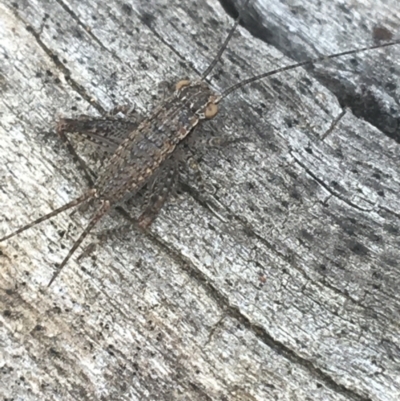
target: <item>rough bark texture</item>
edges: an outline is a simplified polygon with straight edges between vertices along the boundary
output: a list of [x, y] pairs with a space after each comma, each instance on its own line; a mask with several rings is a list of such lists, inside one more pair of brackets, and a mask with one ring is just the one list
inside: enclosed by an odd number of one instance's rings
[[[202, 136], [205, 129], [251, 140], [223, 150], [209, 149], [201, 164], [204, 178], [216, 189], [214, 194], [200, 196], [191, 182], [179, 199], [165, 208], [147, 235], [132, 231], [123, 238], [110, 239], [89, 258], [71, 261], [51, 288], [45, 285], [90, 216], [89, 211], [62, 215], [0, 245], [0, 382], [0, 392], [3, 400], [319, 400], [396, 401], [400, 399], [400, 268], [400, 191], [399, 102], [400, 46], [371, 52], [280, 75], [251, 86], [226, 98], [218, 118], [194, 134]], [[159, 82], [197, 76], [212, 59], [232, 22], [227, 13], [235, 14], [236, 2], [160, 0], [95, 1], [89, 0], [0, 0], [0, 176], [0, 235], [4, 234], [79, 195], [88, 185], [53, 130], [58, 116], [99, 115], [121, 104], [133, 104], [144, 117], [160, 98]], [[320, 1], [251, 1], [240, 28], [210, 80], [218, 91], [252, 74], [293, 62], [280, 52], [297, 60], [370, 44], [384, 36], [398, 35], [400, 10], [398, 0]], [[122, 219], [112, 215], [103, 222], [103, 229], [120, 224]]]

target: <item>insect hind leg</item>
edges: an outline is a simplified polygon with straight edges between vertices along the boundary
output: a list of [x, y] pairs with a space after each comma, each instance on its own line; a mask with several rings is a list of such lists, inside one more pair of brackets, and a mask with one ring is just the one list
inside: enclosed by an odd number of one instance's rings
[[147, 198], [145, 209], [138, 218], [138, 226], [142, 229], [147, 229], [152, 223], [167, 200], [170, 194], [173, 190], [177, 182], [178, 174], [178, 160], [171, 158], [165, 165], [160, 172], [155, 178], [153, 182], [149, 187], [149, 194]]
[[[111, 111], [106, 117], [95, 117], [82, 115], [75, 119], [69, 118], [61, 118], [57, 124], [57, 132], [59, 136], [66, 145], [67, 148], [77, 162], [84, 174], [89, 186], [93, 186], [97, 177], [96, 173], [92, 171], [85, 161], [79, 156], [67, 134], [70, 133], [76, 133], [93, 144], [108, 157], [112, 155], [120, 144], [132, 131], [136, 129], [139, 123], [139, 118], [131, 107], [125, 106], [118, 106]], [[123, 112], [126, 118], [117, 117], [116, 114]]]
[[63, 268], [83, 241], [93, 228], [100, 220], [110, 209], [110, 202], [107, 200], [103, 202], [101, 207], [97, 211], [85, 229], [80, 236], [76, 241], [68, 253], [53, 275], [48, 285], [48, 287], [51, 285], [60, 273]]
[[95, 189], [91, 189], [81, 196], [53, 211], [37, 219], [26, 225], [21, 227], [12, 233], [2, 238], [0, 238], [0, 242], [4, 241], [10, 238], [31, 228], [36, 225], [49, 219], [67, 210], [79, 205], [88, 200], [92, 199], [95, 195], [96, 191]]
[[166, 202], [173, 191], [178, 180], [178, 166], [181, 155], [178, 153], [168, 160], [167, 160], [163, 166], [147, 184], [140, 197], [135, 197], [126, 202], [139, 201], [143, 211], [138, 218], [132, 217], [130, 213], [121, 205], [114, 209], [129, 223], [97, 232], [97, 241], [89, 244], [78, 257], [78, 261], [87, 257], [95, 251], [99, 244], [103, 243], [111, 237], [115, 237], [121, 239], [127, 235], [133, 227], [142, 231], [148, 229], [157, 216], [159, 212]]

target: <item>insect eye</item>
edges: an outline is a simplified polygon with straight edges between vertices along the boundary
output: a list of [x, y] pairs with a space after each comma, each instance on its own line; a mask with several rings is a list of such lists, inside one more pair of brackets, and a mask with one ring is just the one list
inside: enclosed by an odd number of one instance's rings
[[214, 103], [209, 103], [206, 107], [204, 113], [204, 114], [207, 119], [211, 119], [215, 117], [218, 112], [218, 105]]
[[191, 80], [180, 80], [180, 81], [176, 83], [175, 87], [176, 91], [178, 91], [182, 89], [184, 87], [189, 86], [191, 82], [189, 81]]

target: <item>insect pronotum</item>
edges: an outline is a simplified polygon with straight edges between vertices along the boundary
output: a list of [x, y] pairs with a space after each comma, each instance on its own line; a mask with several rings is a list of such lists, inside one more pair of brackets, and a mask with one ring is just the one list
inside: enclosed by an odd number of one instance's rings
[[[3, 237], [0, 241], [4, 241], [20, 233], [69, 209], [91, 200], [95, 200], [97, 208], [92, 218], [54, 273], [48, 286], [55, 280], [74, 253], [93, 228], [108, 212], [111, 208], [120, 204], [129, 195], [137, 193], [168, 161], [176, 156], [177, 147], [187, 136], [192, 134], [196, 126], [215, 117], [218, 112], [219, 103], [231, 93], [254, 82], [273, 75], [326, 60], [371, 50], [400, 44], [400, 39], [389, 42], [341, 52], [285, 66], [259, 74], [232, 85], [218, 95], [205, 81], [223, 54], [240, 20], [240, 13], [227, 37], [214, 58], [199, 79], [191, 81], [185, 79], [178, 82], [172, 95], [153, 110], [149, 117], [142, 121], [138, 127], [129, 131], [121, 140], [111, 144], [115, 150], [91, 189], [70, 202]], [[137, 221], [140, 228], [146, 228], [150, 225], [167, 198], [167, 193], [173, 184], [175, 170], [172, 166], [170, 175], [165, 178], [166, 184], [150, 198], [149, 203]], [[78, 120], [61, 119], [57, 126], [60, 136], [79, 125]], [[247, 0], [242, 9], [248, 4]]]

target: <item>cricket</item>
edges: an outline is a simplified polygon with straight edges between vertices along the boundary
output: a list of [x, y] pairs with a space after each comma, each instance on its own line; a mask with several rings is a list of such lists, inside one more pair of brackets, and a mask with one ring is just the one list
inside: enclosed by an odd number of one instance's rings
[[[198, 79], [183, 79], [177, 82], [172, 93], [163, 100], [155, 107], [148, 117], [141, 121], [137, 127], [133, 127], [130, 120], [116, 119], [111, 116], [102, 118], [83, 116], [76, 118], [61, 118], [57, 124], [57, 133], [70, 149], [74, 152], [67, 133], [78, 133], [86, 139], [106, 148], [111, 156], [99, 174], [93, 181], [90, 189], [66, 204], [2, 237], [0, 242], [5, 241], [63, 212], [89, 202], [96, 207], [89, 223], [74, 243], [54, 273], [48, 285], [51, 285], [92, 230], [111, 209], [124, 204], [126, 200], [136, 195], [145, 187], [151, 189], [144, 206], [136, 221], [139, 228], [145, 230], [149, 228], [176, 185], [179, 172], [179, 165], [186, 161], [185, 142], [195, 140], [196, 129], [207, 121], [212, 119], [217, 115], [221, 103], [231, 94], [248, 85], [280, 73], [332, 59], [400, 44], [400, 39], [332, 54], [284, 66], [252, 76], [232, 85], [219, 93], [214, 90], [207, 80], [214, 68], [223, 56], [232, 36], [240, 22], [242, 10], [248, 5], [248, 0], [241, 9], [227, 37], [212, 61]], [[83, 161], [76, 155], [79, 162], [83, 165]]]

